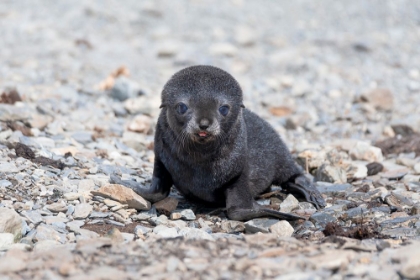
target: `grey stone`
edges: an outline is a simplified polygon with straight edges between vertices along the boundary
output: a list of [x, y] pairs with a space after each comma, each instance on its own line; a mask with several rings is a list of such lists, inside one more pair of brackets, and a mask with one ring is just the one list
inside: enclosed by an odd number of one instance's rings
[[111, 88], [110, 93], [111, 97], [119, 101], [124, 101], [130, 98], [135, 97], [141, 94], [142, 94], [142, 92], [138, 84], [123, 76], [121, 76], [116, 79], [113, 87]]
[[11, 233], [0, 233], [0, 251], [7, 248], [9, 246], [14, 243], [14, 235]]
[[38, 212], [40, 211], [32, 210], [30, 211], [23, 211], [22, 210], [21, 215], [29, 220], [29, 222], [35, 224], [33, 225], [37, 225], [43, 221], [42, 215]]
[[318, 168], [316, 172], [315, 179], [317, 181], [329, 182], [333, 183], [342, 184], [347, 182], [347, 175], [344, 169], [338, 166], [333, 166], [328, 164], [324, 164], [319, 168]]
[[196, 219], [196, 217], [194, 213], [191, 209], [187, 209], [183, 210], [179, 213], [181, 214], [183, 219], [191, 221]]
[[286, 221], [282, 220], [284, 221], [279, 221], [269, 227], [270, 231], [280, 237], [290, 237], [293, 235], [294, 229], [290, 224], [288, 221]]
[[78, 233], [80, 229], [80, 227], [84, 225], [85, 223], [84, 221], [76, 220], [74, 221], [68, 222], [67, 225], [68, 229], [72, 232]]
[[334, 222], [338, 220], [337, 219], [329, 214], [321, 212], [316, 212], [318, 213], [314, 213], [310, 218], [310, 222], [311, 221], [317, 226], [325, 227], [326, 224], [330, 222]]
[[227, 220], [221, 222], [221, 229], [227, 233], [234, 233], [241, 232], [245, 231], [245, 226], [243, 222], [237, 221]]
[[175, 228], [170, 228], [163, 225], [158, 225], [153, 229], [153, 233], [154, 233], [158, 236], [164, 238], [172, 238], [180, 236]]
[[332, 196], [340, 194], [345, 194], [349, 192], [353, 189], [353, 186], [350, 184], [344, 183], [346, 184], [330, 184], [318, 182], [317, 184], [317, 188], [322, 194], [326, 194], [328, 196]]
[[146, 227], [141, 225], [137, 225], [135, 229], [134, 230], [135, 235], [139, 237], [139, 236], [143, 235], [143, 236], [147, 234], [148, 232], [152, 231], [152, 228]]
[[13, 209], [9, 209], [4, 207], [0, 207], [0, 233], [12, 233], [16, 242], [22, 237], [22, 218]]
[[10, 181], [6, 180], [0, 180], [0, 187], [8, 187], [12, 185], [12, 183]]
[[50, 211], [55, 213], [62, 212], [66, 212], [68, 208], [67, 204], [65, 202], [61, 201], [62, 202], [58, 202], [50, 204], [46, 206], [46, 209], [50, 210]]
[[79, 131], [71, 134], [71, 137], [75, 140], [80, 143], [85, 144], [92, 142], [92, 132], [88, 131]]
[[249, 233], [258, 233], [256, 232], [268, 233], [271, 226], [278, 222], [278, 220], [272, 219], [254, 219], [244, 223], [246, 232]]
[[290, 213], [293, 210], [297, 209], [299, 206], [299, 201], [292, 195], [290, 193], [282, 203], [280, 203], [280, 212]]
[[34, 240], [37, 242], [45, 240], [52, 240], [61, 242], [65, 240], [65, 237], [64, 237], [51, 226], [49, 226], [41, 224], [36, 229], [36, 235], [34, 236]]
[[110, 213], [104, 212], [92, 211], [89, 216], [89, 218], [106, 218], [110, 216]]
[[150, 218], [150, 222], [154, 225], [166, 225], [168, 224], [168, 220], [167, 216], [163, 215], [158, 216], [160, 217], [154, 217]]
[[205, 231], [201, 229], [185, 227], [185, 228], [180, 229], [178, 234], [182, 236], [187, 239], [199, 239], [210, 240], [214, 240], [214, 239], [210, 234]]
[[76, 205], [75, 210], [73, 216], [76, 219], [83, 219], [87, 218], [92, 211], [93, 209], [92, 205], [91, 205], [87, 203], [83, 203]]

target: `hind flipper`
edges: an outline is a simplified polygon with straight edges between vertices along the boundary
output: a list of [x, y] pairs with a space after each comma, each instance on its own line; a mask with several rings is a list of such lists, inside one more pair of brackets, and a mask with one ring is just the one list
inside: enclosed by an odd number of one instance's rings
[[286, 182], [282, 184], [282, 188], [288, 192], [294, 195], [298, 198], [302, 198], [311, 203], [318, 209], [323, 208], [327, 205], [324, 199], [321, 194], [315, 186], [307, 177], [302, 174], [298, 175], [293, 177]]

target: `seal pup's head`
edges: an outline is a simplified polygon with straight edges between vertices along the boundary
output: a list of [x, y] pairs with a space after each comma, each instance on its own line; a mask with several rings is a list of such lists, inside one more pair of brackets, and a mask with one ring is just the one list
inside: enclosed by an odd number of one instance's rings
[[184, 69], [176, 73], [172, 77], [166, 84], [162, 92], [162, 103], [169, 127], [182, 141], [190, 141], [201, 144], [209, 143], [225, 137], [236, 123], [241, 115], [241, 109], [243, 106], [242, 90], [236, 80], [228, 73], [218, 68], [211, 66], [193, 66]]

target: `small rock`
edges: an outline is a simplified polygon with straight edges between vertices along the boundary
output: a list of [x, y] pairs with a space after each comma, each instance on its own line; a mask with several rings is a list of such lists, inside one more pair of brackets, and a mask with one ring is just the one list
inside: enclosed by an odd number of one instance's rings
[[154, 233], [160, 237], [165, 238], [172, 238], [180, 236], [175, 228], [170, 228], [163, 225], [158, 225], [153, 229], [153, 233]]
[[34, 223], [32, 224], [37, 225], [43, 221], [43, 217], [42, 216], [39, 212], [40, 211], [32, 210], [30, 211], [23, 211], [22, 210], [21, 215], [29, 220], [29, 222]]
[[227, 43], [216, 43], [212, 45], [211, 45], [209, 50], [212, 55], [218, 55], [223, 56], [221, 55], [228, 56], [233, 56], [237, 53], [237, 49], [234, 45]]
[[299, 206], [299, 202], [293, 195], [289, 194], [286, 198], [280, 205], [280, 212], [289, 213], [293, 210], [297, 209]]
[[172, 197], [168, 197], [154, 204], [154, 205], [157, 211], [162, 214], [169, 215], [170, 215], [171, 212], [175, 210], [178, 204], [178, 200], [176, 198]]
[[62, 238], [58, 232], [50, 226], [45, 225], [41, 224], [36, 229], [36, 234], [34, 238], [35, 241], [37, 242], [45, 240], [49, 240], [60, 241], [62, 240]]
[[245, 226], [243, 222], [230, 220], [226, 220], [221, 222], [221, 227], [224, 232], [229, 233], [234, 233], [241, 232], [245, 231]]
[[258, 233], [256, 232], [268, 233], [271, 226], [278, 222], [278, 220], [272, 219], [254, 219], [244, 223], [246, 232], [249, 233]]
[[294, 228], [290, 225], [291, 224], [287, 221], [282, 220], [274, 224], [269, 227], [271, 233], [274, 233], [278, 235], [276, 236], [283, 237], [291, 237], [294, 231]]
[[4, 261], [0, 262], [0, 275], [5, 275], [9, 273], [15, 273], [24, 270], [27, 266], [27, 262], [20, 258], [14, 257], [7, 257], [7, 261]]
[[136, 115], [133, 120], [132, 119], [128, 125], [128, 130], [135, 132], [148, 134], [151, 131], [152, 127], [152, 120], [149, 116], [143, 115]]
[[11, 233], [0, 233], [0, 251], [7, 248], [9, 245], [14, 244], [14, 235]]
[[121, 185], [116, 184], [107, 185], [102, 187], [96, 191], [92, 191], [91, 194], [113, 199], [120, 202], [120, 203], [127, 204], [129, 208], [133, 208], [139, 210], [147, 210], [151, 207], [150, 203], [134, 192], [133, 190]]
[[381, 162], [383, 161], [383, 157], [381, 149], [370, 145], [364, 142], [358, 141], [354, 147], [349, 151], [349, 155], [354, 159], [359, 160], [364, 160], [370, 162]]
[[311, 221], [317, 226], [325, 227], [326, 224], [330, 222], [335, 222], [337, 219], [329, 214], [321, 212], [316, 212], [318, 213], [314, 213], [310, 218], [310, 222]]
[[418, 203], [419, 204], [415, 204], [411, 210], [411, 215], [420, 215], [420, 204]]
[[144, 236], [149, 232], [152, 231], [152, 228], [149, 228], [141, 225], [137, 225], [135, 229], [134, 228], [134, 232], [137, 237]]
[[362, 100], [368, 102], [373, 105], [376, 109], [383, 110], [392, 110], [393, 106], [394, 98], [392, 92], [388, 89], [377, 88], [370, 91], [362, 95]]
[[166, 225], [168, 224], [168, 220], [167, 216], [163, 215], [158, 216], [160, 217], [154, 217], [150, 218], [150, 222], [155, 225]]
[[195, 228], [192, 228], [187, 227], [180, 229], [179, 234], [187, 239], [199, 239], [210, 240], [214, 240], [214, 238], [208, 233], [203, 230]]
[[196, 217], [194, 213], [191, 209], [185, 209], [180, 212], [183, 219], [191, 221], [196, 219]]
[[70, 193], [65, 193], [63, 194], [63, 198], [68, 201], [78, 200], [80, 196], [80, 194], [79, 193], [69, 192]]
[[82, 203], [75, 206], [75, 210], [73, 216], [76, 219], [83, 219], [87, 218], [92, 211], [93, 210], [93, 206], [87, 203]]
[[107, 232], [105, 236], [106, 237], [110, 238], [114, 243], [120, 243], [124, 242], [124, 238], [121, 233], [117, 228], [113, 228]]
[[141, 94], [142, 94], [142, 92], [139, 85], [133, 81], [132, 81], [126, 77], [122, 76], [121, 76], [116, 79], [115, 80], [113, 87], [111, 89], [110, 93], [111, 97], [119, 101], [124, 101], [130, 98], [135, 97]]
[[14, 235], [14, 239], [16, 243], [22, 236], [22, 218], [17, 214], [15, 210], [9, 209], [4, 207], [0, 207], [0, 233], [10, 233]]
[[46, 208], [52, 212], [56, 213], [61, 212], [66, 212], [68, 208], [65, 202], [61, 201], [62, 202], [58, 202], [47, 205]]
[[420, 163], [416, 163], [413, 167], [413, 168], [416, 173], [416, 174], [420, 174]]
[[347, 182], [347, 176], [345, 170], [340, 167], [326, 164], [323, 164], [319, 169], [318, 167], [315, 178], [316, 181], [329, 182], [333, 183], [342, 184]]

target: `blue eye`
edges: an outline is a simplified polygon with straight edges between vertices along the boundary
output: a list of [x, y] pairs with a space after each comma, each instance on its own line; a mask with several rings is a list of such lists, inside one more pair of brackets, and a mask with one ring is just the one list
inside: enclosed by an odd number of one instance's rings
[[181, 104], [180, 102], [177, 106], [177, 112], [180, 114], [184, 114], [188, 109], [187, 105], [185, 105], [185, 104], [181, 102]]
[[221, 115], [226, 116], [229, 112], [229, 107], [230, 106], [224, 105], [220, 107], [219, 110], [220, 114], [223, 114]]

